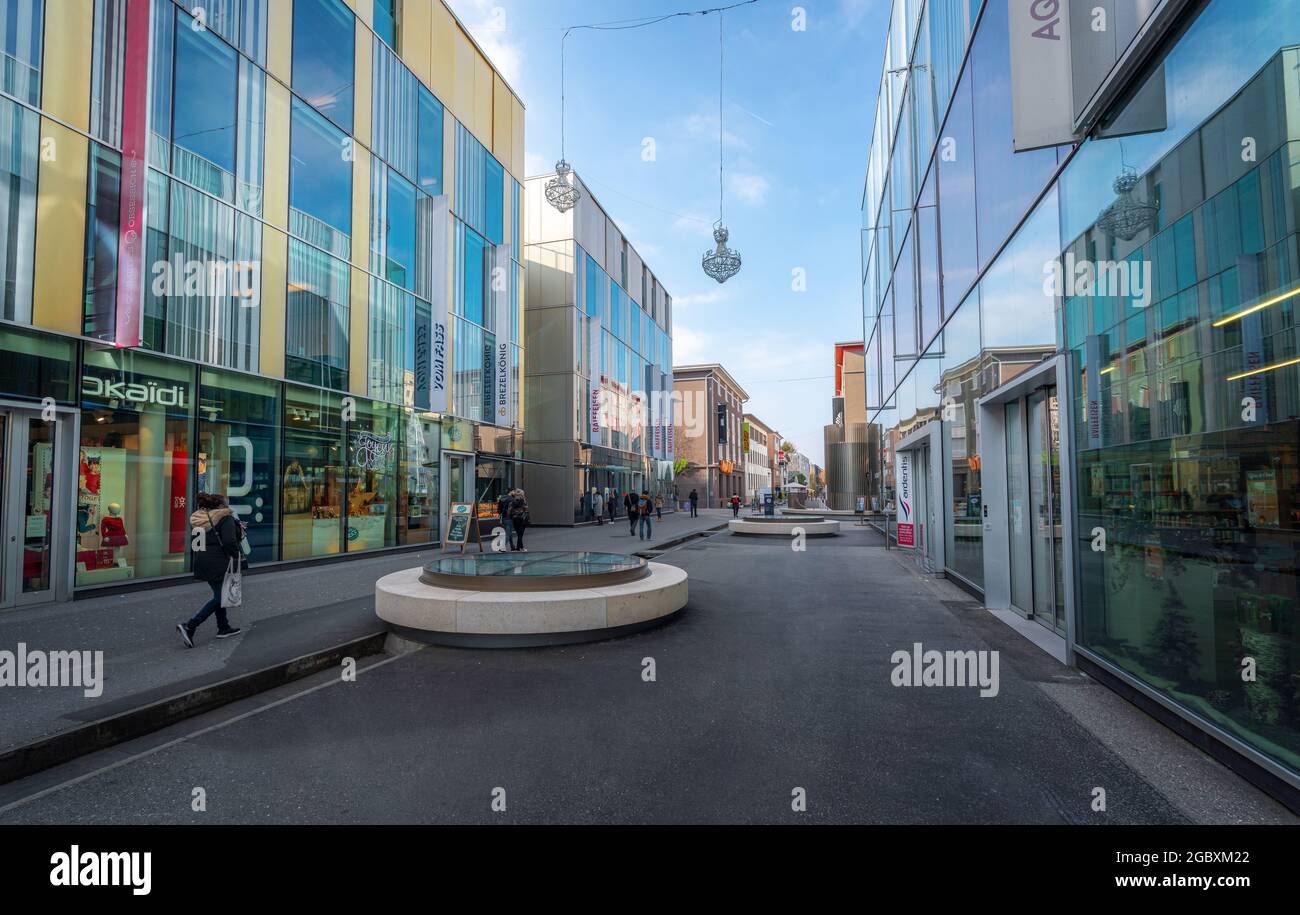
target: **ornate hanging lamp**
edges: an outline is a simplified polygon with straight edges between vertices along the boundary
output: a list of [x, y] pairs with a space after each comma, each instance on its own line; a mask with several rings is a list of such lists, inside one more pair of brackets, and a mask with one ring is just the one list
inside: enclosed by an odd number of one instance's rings
[[548, 202], [561, 213], [566, 213], [576, 205], [582, 196], [576, 185], [572, 169], [565, 157], [565, 45], [571, 29], [567, 29], [563, 34], [561, 45], [561, 157], [556, 166], [556, 174], [545, 185], [545, 195]]
[[1104, 209], [1097, 220], [1097, 228], [1114, 238], [1131, 241], [1142, 231], [1155, 226], [1159, 210], [1154, 204], [1137, 199], [1133, 193], [1141, 181], [1134, 168], [1130, 167], [1124, 159], [1123, 146], [1121, 140], [1121, 173], [1112, 184], [1117, 199]]
[[723, 130], [724, 46], [724, 25], [723, 12], [719, 11], [719, 196], [719, 219], [714, 225], [713, 236], [717, 248], [705, 253], [702, 259], [702, 267], [707, 276], [722, 284], [738, 273], [743, 265], [740, 251], [728, 248], [729, 232], [723, 221], [723, 208], [725, 189], [724, 175]]

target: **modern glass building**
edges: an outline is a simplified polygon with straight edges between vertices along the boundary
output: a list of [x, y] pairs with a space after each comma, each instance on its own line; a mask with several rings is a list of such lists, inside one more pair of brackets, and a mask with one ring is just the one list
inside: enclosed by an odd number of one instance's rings
[[672, 505], [673, 459], [672, 297], [577, 174], [571, 178], [582, 194], [574, 208], [560, 214], [545, 199], [545, 185], [554, 175], [527, 178], [525, 185], [527, 224], [525, 236], [527, 275], [526, 334], [533, 355], [526, 373], [529, 436], [524, 473], [532, 517], [539, 523], [570, 525], [594, 520], [591, 498], [593, 488], [606, 497], [616, 493], [616, 513], [623, 516], [622, 493], [648, 491]]
[[895, 0], [862, 207], [862, 262], [868, 417], [880, 444], [870, 462], [869, 486], [890, 506], [905, 484], [912, 489], [906, 515], [918, 562], [962, 585], [990, 606], [1042, 624], [1045, 644], [1245, 770], [1264, 785], [1293, 799], [1300, 780], [1300, 424], [1300, 2], [1292, 0], [1102, 3], [1115, 28], [1112, 63], [1095, 74], [1103, 102], [1080, 135], [1054, 147], [1014, 152], [1011, 24], [1021, 0]]
[[524, 107], [444, 3], [432, 0], [0, 0], [5, 62], [0, 89], [3, 301], [0, 316], [0, 451], [4, 460], [0, 515], [6, 547], [0, 578], [0, 606], [67, 598], [75, 591], [187, 574], [190, 506], [197, 491], [221, 491], [247, 526], [255, 563], [265, 564], [387, 549], [437, 540], [448, 501], [494, 500], [499, 487], [512, 484], [523, 451], [521, 222]]

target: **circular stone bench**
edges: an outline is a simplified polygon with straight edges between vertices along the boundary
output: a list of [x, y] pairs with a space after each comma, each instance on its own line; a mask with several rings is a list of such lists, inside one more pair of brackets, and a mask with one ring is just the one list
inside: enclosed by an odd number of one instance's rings
[[761, 536], [790, 538], [796, 529], [802, 529], [807, 537], [837, 536], [840, 532], [840, 522], [819, 517], [754, 517], [728, 520], [729, 531], [733, 534], [751, 536]]
[[637, 580], [560, 590], [472, 590], [473, 579], [463, 588], [428, 583], [424, 568], [409, 569], [383, 577], [376, 583], [376, 614], [398, 635], [416, 641], [449, 646], [510, 648], [583, 643], [618, 637], [657, 625], [672, 617], [686, 605], [688, 598], [687, 572], [674, 566], [648, 561], [646, 574]]

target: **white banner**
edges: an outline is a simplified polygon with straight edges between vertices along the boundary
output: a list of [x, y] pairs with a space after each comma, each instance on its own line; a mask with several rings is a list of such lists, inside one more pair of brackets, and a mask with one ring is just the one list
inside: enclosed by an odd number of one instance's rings
[[451, 218], [448, 195], [432, 197], [429, 224], [429, 249], [432, 253], [429, 289], [429, 298], [431, 306], [429, 368], [430, 409], [434, 412], [452, 413], [451, 390], [448, 374], [449, 324], [449, 290], [446, 278], [450, 273], [450, 240]]
[[501, 427], [513, 427], [516, 423], [513, 408], [513, 375], [511, 333], [513, 322], [514, 297], [511, 293], [515, 280], [511, 245], [505, 244], [494, 247], [494, 264], [491, 274], [490, 286], [495, 307], [495, 326], [496, 347], [492, 362], [493, 390], [493, 413], [492, 422]]
[[896, 466], [895, 489], [897, 546], [907, 548], [915, 548], [915, 536], [913, 470], [913, 453], [909, 451], [896, 452]]
[[1071, 59], [1069, 0], [1009, 0], [1010, 53], [1014, 148], [1018, 152], [1072, 142], [1073, 137], [1073, 85]]

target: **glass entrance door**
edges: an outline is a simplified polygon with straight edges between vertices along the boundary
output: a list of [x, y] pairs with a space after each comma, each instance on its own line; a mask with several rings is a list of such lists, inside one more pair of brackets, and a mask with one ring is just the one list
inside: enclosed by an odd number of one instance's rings
[[0, 607], [11, 607], [60, 598], [58, 563], [67, 561], [61, 545], [67, 540], [69, 507], [63, 503], [71, 489], [61, 477], [63, 439], [68, 437], [60, 434], [60, 422], [69, 422], [62, 418], [48, 422], [36, 411], [8, 409], [0, 412], [0, 533], [4, 548], [0, 563]]
[[473, 503], [475, 499], [475, 461], [472, 455], [442, 452], [442, 479], [444, 484], [441, 488], [441, 520], [444, 525], [452, 503]]
[[1055, 388], [1045, 388], [1031, 394], [1028, 399], [1028, 460], [1033, 568], [1033, 609], [1035, 619], [1064, 634], [1064, 607], [1062, 575], [1062, 554], [1058, 403]]

